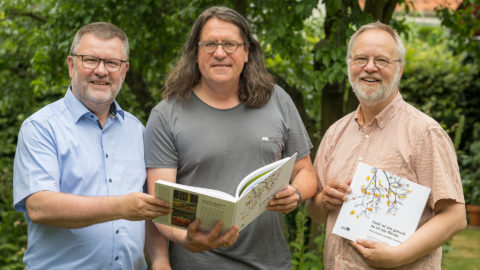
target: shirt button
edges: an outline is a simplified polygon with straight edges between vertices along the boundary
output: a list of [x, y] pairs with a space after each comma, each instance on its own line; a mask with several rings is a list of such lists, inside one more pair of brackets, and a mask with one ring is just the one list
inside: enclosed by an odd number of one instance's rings
[[369, 135], [366, 134], [365, 137], [367, 140], [369, 137]]
[[111, 183], [112, 181], [112, 179], [107, 180]]
[[105, 158], [108, 158], [108, 154], [104, 155], [107, 157]]
[[115, 259], [116, 262], [118, 260], [118, 256], [116, 256]]
[[362, 159], [364, 158], [360, 156], [358, 159], [360, 161], [364, 160]]
[[116, 230], [116, 234], [120, 233], [119, 232], [119, 230]]

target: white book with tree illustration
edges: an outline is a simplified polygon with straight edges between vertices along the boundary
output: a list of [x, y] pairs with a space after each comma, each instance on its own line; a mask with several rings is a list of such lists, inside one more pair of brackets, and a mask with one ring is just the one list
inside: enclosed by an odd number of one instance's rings
[[423, 212], [431, 189], [388, 172], [360, 162], [350, 186], [352, 190], [347, 201], [343, 203], [338, 217], [332, 231], [335, 234], [350, 240], [363, 239], [386, 243], [392, 246], [396, 246], [402, 243], [411, 235], [416, 231], [421, 216]]
[[187, 229], [190, 223], [200, 218], [200, 230], [205, 231], [210, 231], [220, 219], [223, 223], [222, 232], [228, 231], [235, 224], [241, 230], [257, 217], [265, 211], [268, 204], [275, 194], [289, 184], [293, 168], [297, 155], [296, 152], [293, 156], [268, 164], [256, 170], [244, 177], [238, 185], [235, 196], [217, 190], [184, 185], [158, 179], [155, 183], [155, 196], [169, 202], [173, 209], [171, 214], [158, 217], [152, 221], [183, 229]]

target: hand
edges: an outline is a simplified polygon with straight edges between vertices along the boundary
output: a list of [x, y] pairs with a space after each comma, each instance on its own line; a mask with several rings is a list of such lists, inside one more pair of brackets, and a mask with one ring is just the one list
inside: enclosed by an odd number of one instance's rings
[[361, 239], [357, 239], [357, 242], [351, 242], [350, 244], [357, 249], [357, 250], [365, 259], [368, 264], [375, 267], [379, 267], [390, 268], [402, 265], [401, 260], [402, 254], [399, 252], [397, 247], [393, 247], [385, 243]]
[[271, 211], [281, 212], [287, 214], [292, 211], [298, 207], [298, 200], [299, 198], [294, 187], [290, 185], [288, 185], [288, 186], [281, 190], [275, 194], [274, 198], [272, 198], [267, 206], [267, 209]]
[[119, 197], [120, 201], [120, 205], [119, 209], [121, 213], [122, 218], [133, 221], [144, 220], [150, 220], [155, 218], [159, 216], [166, 215], [172, 212], [172, 210], [169, 205], [166, 201], [155, 197], [151, 195], [139, 192], [134, 192]]
[[189, 228], [187, 232], [184, 247], [189, 250], [195, 252], [199, 252], [213, 249], [221, 247], [228, 247], [233, 245], [237, 240], [239, 236], [239, 229], [235, 225], [231, 228], [224, 235], [220, 235], [223, 223], [219, 220], [214, 227], [210, 232], [206, 233], [199, 231], [200, 222], [199, 218], [189, 225]]
[[343, 202], [348, 200], [348, 194], [352, 192], [351, 188], [348, 185], [335, 182], [329, 182], [318, 195], [321, 203], [327, 210], [333, 210], [339, 208]]

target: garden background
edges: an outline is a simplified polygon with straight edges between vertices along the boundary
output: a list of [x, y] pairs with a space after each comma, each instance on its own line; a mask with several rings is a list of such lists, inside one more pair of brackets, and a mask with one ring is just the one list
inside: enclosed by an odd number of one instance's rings
[[[80, 26], [95, 21], [108, 21], [125, 30], [130, 40], [130, 66], [124, 86], [116, 100], [145, 123], [152, 107], [161, 100], [161, 90], [167, 74], [178, 57], [191, 26], [199, 13], [208, 6], [223, 5], [234, 8], [246, 17], [262, 46], [267, 66], [280, 85], [288, 91], [297, 106], [315, 147], [311, 152], [313, 158], [324, 131], [336, 120], [355, 109], [358, 104], [348, 85], [345, 60], [348, 37], [361, 25], [378, 20], [391, 25], [402, 35], [407, 50], [405, 70], [399, 87], [404, 99], [440, 122], [453, 141], [457, 152], [467, 204], [480, 204], [480, 31], [480, 0], [452, 1], [430, 1], [439, 3], [430, 14], [418, 12], [418, 4], [429, 1], [383, 0], [260, 0], [256, 1], [188, 0], [167, 1], [159, 0], [130, 1], [112, 0], [55, 1], [50, 0], [1, 0], [0, 5], [0, 187], [0, 269], [23, 269], [22, 259], [27, 240], [24, 215], [13, 210], [12, 193], [13, 162], [19, 127], [28, 116], [45, 105], [64, 96], [69, 83], [66, 59], [73, 36]], [[285, 232], [292, 251], [292, 259], [295, 269], [322, 269], [322, 253], [323, 227], [311, 221], [301, 208], [285, 217]], [[480, 235], [477, 228], [462, 233], [462, 239], [473, 241], [476, 246], [466, 248], [479, 250]], [[458, 243], [454, 241], [445, 246], [445, 251], [454, 254]], [[478, 251], [467, 267], [479, 264]], [[450, 8], [439, 5], [448, 2], [454, 2]]]

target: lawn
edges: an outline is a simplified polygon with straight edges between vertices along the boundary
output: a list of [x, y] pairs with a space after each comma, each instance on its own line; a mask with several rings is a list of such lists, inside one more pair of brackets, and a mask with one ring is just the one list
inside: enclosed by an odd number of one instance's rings
[[452, 238], [450, 242], [450, 251], [446, 253], [442, 263], [442, 270], [455, 270], [459, 269], [461, 270], [465, 269], [472, 270], [480, 270], [480, 227], [472, 228], [474, 227], [469, 227], [462, 231]]

